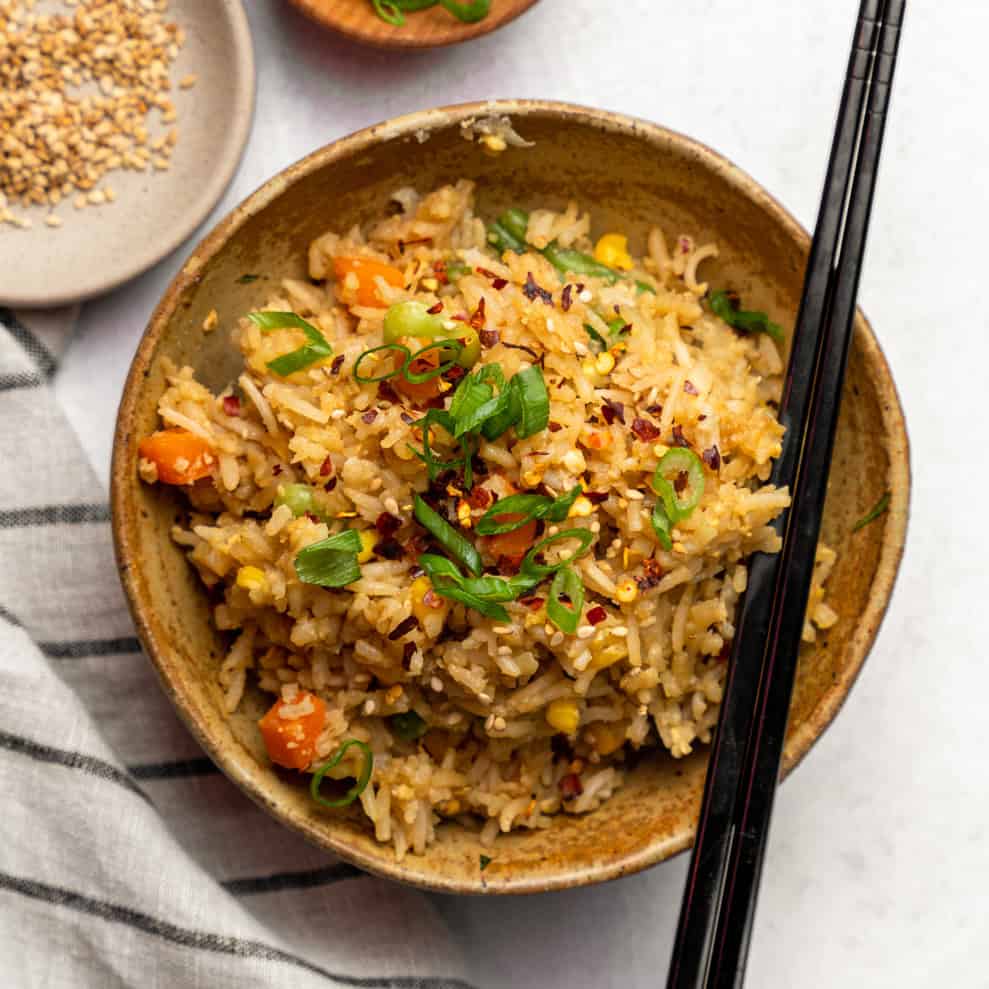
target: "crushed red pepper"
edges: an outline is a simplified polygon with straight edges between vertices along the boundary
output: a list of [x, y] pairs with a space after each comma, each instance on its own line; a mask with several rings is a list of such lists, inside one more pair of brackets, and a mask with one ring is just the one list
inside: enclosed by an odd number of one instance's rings
[[472, 328], [478, 331], [482, 330], [485, 325], [485, 318], [486, 302], [483, 296], [481, 297], [474, 312], [470, 317], [469, 324]]
[[568, 312], [572, 305], [572, 294], [573, 286], [569, 283], [563, 287], [561, 298], [561, 307], [564, 312]]
[[537, 298], [541, 299], [546, 305], [553, 305], [552, 294], [540, 286], [536, 283], [531, 272], [527, 272], [527, 277], [522, 289], [523, 293], [531, 302]]
[[678, 446], [690, 449], [691, 445], [685, 437], [682, 429], [679, 424], [674, 424], [672, 428], [672, 445]]
[[650, 442], [656, 439], [660, 435], [661, 431], [655, 424], [648, 420], [637, 416], [633, 421], [630, 428], [635, 437], [644, 442]]
[[689, 379], [684, 381], [683, 389], [685, 393], [695, 396], [699, 394], [697, 389]]
[[625, 411], [624, 404], [616, 400], [605, 398], [601, 408], [602, 415], [606, 423], [610, 425], [617, 419], [623, 426], [625, 423]]
[[558, 785], [563, 799], [567, 800], [575, 798], [583, 793], [583, 785], [578, 775], [574, 773], [570, 773], [561, 778]]
[[222, 403], [224, 412], [227, 416], [234, 417], [239, 417], [241, 414], [241, 403], [239, 397], [235, 395], [226, 395], [223, 399]]
[[331, 363], [330, 374], [335, 376], [339, 374], [345, 359], [344, 354], [338, 354]]
[[702, 460], [711, 470], [718, 471], [721, 465], [721, 459], [720, 452], [716, 444], [702, 451]]
[[596, 606], [587, 611], [586, 619], [592, 626], [602, 623], [607, 617], [607, 611], [601, 606]]
[[331, 458], [327, 456], [321, 465], [319, 471], [320, 477], [325, 477], [330, 476], [333, 472], [333, 463]]

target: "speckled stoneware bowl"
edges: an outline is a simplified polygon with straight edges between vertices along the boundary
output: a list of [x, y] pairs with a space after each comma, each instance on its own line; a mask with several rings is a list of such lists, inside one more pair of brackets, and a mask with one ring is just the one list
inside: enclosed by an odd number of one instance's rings
[[[239, 360], [224, 331], [205, 335], [200, 325], [214, 307], [224, 328], [259, 304], [282, 276], [304, 277], [306, 246], [313, 236], [374, 217], [395, 187], [414, 182], [421, 191], [466, 176], [476, 181], [479, 210], [489, 216], [510, 205], [562, 207], [570, 197], [593, 207], [595, 230], [627, 229], [638, 247], [651, 223], [720, 242], [721, 258], [705, 267], [704, 278], [737, 287], [751, 308], [765, 309], [786, 328], [794, 323], [809, 237], [781, 206], [739, 169], [697, 142], [656, 126], [602, 111], [552, 103], [506, 101], [422, 112], [378, 125], [325, 147], [272, 179], [230, 214], [195, 250], [160, 302], [138, 349], [120, 406], [112, 474], [113, 522], [121, 576], [143, 644], [160, 673], [165, 689], [203, 747], [230, 778], [272, 815], [311, 841], [375, 873], [437, 890], [466, 893], [524, 893], [589, 884], [636, 872], [690, 846], [703, 785], [706, 752], [676, 762], [658, 751], [643, 755], [616, 796], [591, 815], [557, 817], [549, 830], [501, 836], [486, 871], [480, 872], [478, 834], [447, 822], [426, 854], [399, 861], [355, 817], [337, 816], [312, 804], [303, 783], [271, 768], [254, 721], [267, 705], [261, 696], [249, 697], [242, 714], [224, 716], [216, 676], [224, 646], [211, 625], [208, 596], [168, 533], [183, 501], [173, 491], [138, 482], [137, 441], [157, 427], [156, 404], [164, 388], [163, 358], [193, 365], [205, 382], [217, 390], [235, 376]], [[889, 600], [904, 542], [909, 494], [908, 446], [900, 404], [885, 359], [865, 318], [858, 314], [824, 525], [824, 537], [840, 554], [828, 591], [841, 620], [801, 661], [783, 762], [790, 771], [835, 716], [863, 664]], [[518, 131], [535, 145], [491, 157], [462, 136], [461, 123], [494, 113], [509, 114]], [[888, 514], [854, 534], [851, 525], [888, 490], [892, 493]], [[247, 272], [265, 275], [249, 285], [237, 280]]]

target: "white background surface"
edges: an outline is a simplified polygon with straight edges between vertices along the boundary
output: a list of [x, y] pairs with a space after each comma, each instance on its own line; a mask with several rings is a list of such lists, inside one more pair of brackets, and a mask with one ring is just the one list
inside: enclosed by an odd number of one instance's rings
[[[910, 539], [893, 603], [869, 662], [842, 713], [779, 795], [747, 981], [751, 988], [989, 986], [989, 930], [984, 889], [989, 872], [989, 759], [983, 743], [989, 670], [984, 632], [987, 538], [985, 445], [974, 429], [983, 420], [987, 334], [983, 231], [989, 218], [984, 66], [989, 6], [977, 0], [944, 5], [914, 1], [908, 15], [860, 301], [878, 330], [906, 407], [915, 473]], [[281, 0], [246, 0], [258, 55], [258, 103], [253, 135], [238, 176], [210, 223], [274, 173], [321, 144], [385, 117], [439, 104], [494, 97], [540, 97], [593, 104], [653, 119], [710, 143], [756, 177], [808, 227], [813, 224], [854, 16], [855, 0], [805, 0], [795, 3], [742, 0], [544, 0], [520, 21], [479, 42], [426, 54], [382, 54], [345, 44], [300, 18]], [[481, 987], [641, 987], [663, 985], [686, 867], [683, 857], [647, 873], [594, 889], [512, 900], [436, 899], [476, 965], [472, 976]], [[107, 474], [113, 421], [127, 366], [152, 307], [190, 248], [188, 244], [143, 277], [87, 307], [56, 386], [101, 476]]]

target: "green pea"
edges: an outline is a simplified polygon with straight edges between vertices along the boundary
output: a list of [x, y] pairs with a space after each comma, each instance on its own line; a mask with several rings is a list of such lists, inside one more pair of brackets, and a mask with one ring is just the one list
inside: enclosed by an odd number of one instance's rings
[[281, 486], [274, 502], [276, 507], [287, 504], [296, 518], [310, 512], [314, 511], [313, 490], [309, 485], [294, 483]]
[[457, 336], [463, 343], [463, 347], [456, 358], [456, 363], [466, 369], [472, 368], [479, 359], [481, 351], [481, 345], [478, 333], [472, 328], [464, 325], [463, 332]]
[[431, 338], [443, 333], [443, 320], [437, 316], [429, 313], [424, 305], [419, 302], [410, 300], [391, 305], [384, 316], [384, 343], [393, 343], [404, 337], [421, 338]]

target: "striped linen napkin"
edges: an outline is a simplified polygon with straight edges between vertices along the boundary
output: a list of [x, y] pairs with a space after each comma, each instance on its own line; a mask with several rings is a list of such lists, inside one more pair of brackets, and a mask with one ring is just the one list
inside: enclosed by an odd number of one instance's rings
[[16, 314], [0, 308], [0, 665], [0, 946], [5, 987], [243, 987], [252, 986], [466, 987], [463, 959], [429, 897], [376, 879], [311, 847], [259, 811], [205, 758], [172, 710], [135, 636], [116, 576], [105, 495], [49, 385], [75, 319], [75, 310]]

